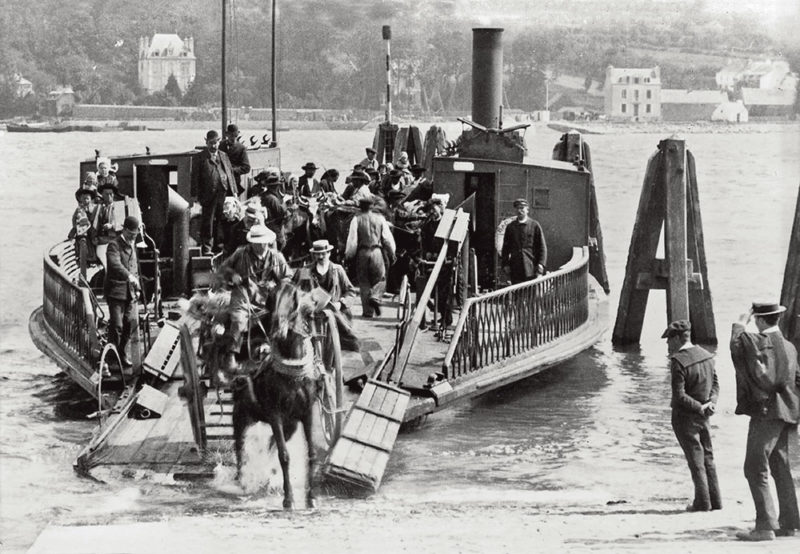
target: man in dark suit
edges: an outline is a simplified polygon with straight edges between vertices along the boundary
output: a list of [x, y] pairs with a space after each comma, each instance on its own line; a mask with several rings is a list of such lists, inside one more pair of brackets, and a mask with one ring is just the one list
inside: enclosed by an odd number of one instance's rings
[[238, 140], [239, 134], [238, 126], [234, 124], [229, 124], [226, 129], [225, 135], [225, 139], [220, 145], [220, 151], [225, 152], [228, 156], [238, 191], [243, 191], [245, 187], [241, 184], [242, 176], [250, 173], [251, 168], [246, 147]]
[[512, 284], [523, 282], [544, 274], [547, 257], [547, 251], [545, 239], [541, 228], [538, 222], [528, 217], [529, 209], [527, 200], [520, 198], [514, 201], [513, 205], [517, 212], [517, 218], [506, 226], [501, 256], [502, 264], [509, 274]]
[[128, 368], [132, 365], [125, 351], [131, 335], [138, 325], [137, 301], [140, 288], [135, 240], [141, 223], [135, 216], [127, 216], [124, 221], [121, 235], [107, 245], [107, 266], [104, 287], [104, 292], [109, 310], [109, 342], [114, 344], [118, 350], [123, 367]]
[[[741, 314], [738, 322], [733, 324], [730, 348], [736, 373], [737, 389], [737, 405], [735, 413], [750, 416], [744, 467], [744, 473], [749, 485], [756, 509], [755, 530], [736, 534], [740, 540], [761, 541], [773, 540], [776, 536], [795, 536], [800, 528], [800, 515], [794, 483], [789, 462], [789, 436], [795, 436], [800, 415], [800, 373], [796, 349], [781, 333], [778, 327], [779, 316], [786, 308], [772, 302], [754, 302], [749, 313]], [[774, 479], [778, 497], [779, 514], [776, 514], [770, 490], [769, 473]], [[745, 332], [745, 327], [753, 316], [758, 333]]]
[[198, 200], [202, 208], [200, 235], [201, 248], [203, 255], [210, 255], [212, 250], [216, 227], [222, 216], [224, 197], [229, 196], [238, 196], [241, 191], [236, 183], [230, 161], [227, 155], [219, 150], [219, 134], [211, 129], [205, 136], [206, 148], [195, 155], [192, 161], [192, 169], [191, 192], [192, 203]]
[[319, 180], [314, 177], [315, 173], [318, 169], [314, 162], [308, 162], [300, 168], [304, 170], [304, 175], [299, 178], [298, 183], [298, 192], [301, 196], [310, 197], [315, 196], [319, 193], [320, 187]]
[[671, 323], [661, 336], [666, 339], [671, 360], [672, 406], [671, 422], [674, 432], [687, 460], [694, 485], [694, 501], [686, 507], [689, 512], [716, 510], [721, 509], [721, 497], [714, 460], [708, 419], [714, 413], [719, 393], [719, 387], [712, 353], [691, 343], [691, 323], [686, 320], [678, 320]]

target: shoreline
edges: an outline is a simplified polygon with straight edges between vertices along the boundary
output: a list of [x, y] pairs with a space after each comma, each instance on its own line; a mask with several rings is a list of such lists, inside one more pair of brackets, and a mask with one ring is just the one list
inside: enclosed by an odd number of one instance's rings
[[[760, 121], [737, 123], [703, 121], [683, 122], [608, 122], [552, 120], [548, 122], [530, 121], [531, 129], [535, 131], [548, 129], [550, 125], [558, 128], [552, 130], [563, 133], [562, 129], [573, 128], [585, 134], [613, 135], [618, 134], [690, 134], [707, 133], [711, 134], [750, 133], [800, 132], [800, 120]], [[65, 125], [99, 127], [114, 131], [126, 131], [125, 126], [132, 127], [129, 131], [141, 130], [160, 131], [183, 129], [189, 130], [215, 128], [217, 121], [159, 119], [113, 120], [83, 119], [67, 119], [60, 122]], [[278, 120], [278, 132], [288, 132], [294, 130], [322, 130], [359, 131], [376, 129], [383, 119], [378, 118], [370, 120], [338, 121], [310, 120]], [[459, 124], [455, 118], [432, 116], [424, 119], [399, 117], [393, 122], [402, 126], [414, 125], [425, 126], [436, 124]], [[242, 132], [256, 130], [269, 134], [272, 130], [272, 120], [238, 120], [237, 124]], [[8, 119], [0, 121], [0, 129], [7, 124], [19, 124], [19, 120]], [[524, 118], [515, 117], [508, 120], [508, 125], [526, 122]]]

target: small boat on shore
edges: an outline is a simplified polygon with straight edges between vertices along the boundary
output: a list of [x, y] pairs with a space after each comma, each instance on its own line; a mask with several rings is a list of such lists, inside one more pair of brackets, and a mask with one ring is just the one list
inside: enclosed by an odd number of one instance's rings
[[8, 132], [15, 133], [52, 133], [75, 132], [106, 132], [129, 131], [165, 130], [161, 129], [149, 128], [144, 125], [130, 125], [126, 124], [112, 125], [72, 124], [59, 123], [55, 124], [43, 123], [28, 123], [18, 124], [8, 123], [6, 126]]

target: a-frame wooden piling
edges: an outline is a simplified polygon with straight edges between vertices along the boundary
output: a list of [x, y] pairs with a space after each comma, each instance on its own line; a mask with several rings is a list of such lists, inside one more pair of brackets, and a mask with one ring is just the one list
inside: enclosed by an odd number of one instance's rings
[[799, 190], [787, 259], [781, 296], [781, 304], [787, 307], [787, 311], [783, 315], [780, 324], [783, 334], [800, 350], [800, 190]]
[[[667, 289], [667, 322], [687, 318], [692, 322], [693, 340], [705, 344], [716, 344], [717, 341], [708, 279], [694, 161], [683, 140], [672, 138], [660, 141], [657, 151], [648, 162], [629, 251], [625, 275], [612, 340], [616, 344], [634, 343], [639, 342], [650, 289]], [[655, 258], [663, 222], [665, 259]]]

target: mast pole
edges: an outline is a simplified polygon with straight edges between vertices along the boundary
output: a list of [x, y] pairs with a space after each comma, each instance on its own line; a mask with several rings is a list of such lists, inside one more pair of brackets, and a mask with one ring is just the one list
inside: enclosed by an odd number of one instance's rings
[[391, 28], [388, 24], [382, 27], [382, 38], [384, 39], [386, 51], [386, 104], [385, 119], [386, 123], [391, 123], [392, 117], [391, 94], [391, 77], [390, 54]]
[[272, 28], [271, 37], [271, 103], [272, 125], [272, 142], [277, 145], [277, 119], [276, 96], [276, 8], [277, 0], [272, 0], [272, 11], [271, 24]]
[[227, 0], [222, 0], [222, 11], [221, 60], [221, 100], [222, 122], [222, 131], [221, 135], [223, 136], [227, 127], [227, 113], [226, 84], [226, 22]]

